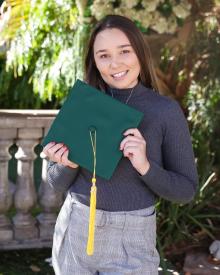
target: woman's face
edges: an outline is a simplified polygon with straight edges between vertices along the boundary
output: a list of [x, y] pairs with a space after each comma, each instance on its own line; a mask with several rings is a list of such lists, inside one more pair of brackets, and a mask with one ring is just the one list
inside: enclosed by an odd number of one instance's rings
[[137, 84], [138, 80], [138, 76], [140, 72], [140, 66], [139, 61], [134, 50], [131, 45], [126, 35], [120, 30], [116, 28], [108, 29], [102, 31], [97, 34], [94, 44], [94, 57], [96, 65], [103, 79], [108, 85], [112, 87], [121, 89], [126, 88], [132, 88]]

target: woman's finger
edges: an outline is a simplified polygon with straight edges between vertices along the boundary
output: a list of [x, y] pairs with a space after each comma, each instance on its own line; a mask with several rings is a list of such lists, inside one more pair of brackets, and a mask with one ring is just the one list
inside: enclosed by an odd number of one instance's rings
[[56, 151], [54, 155], [55, 159], [57, 159], [59, 163], [60, 162], [63, 160], [61, 159], [63, 154], [67, 149], [67, 147], [66, 146], [62, 146], [58, 151]]
[[127, 143], [129, 141], [140, 142], [138, 143], [144, 144], [146, 143], [144, 139], [139, 137], [131, 136], [130, 135], [128, 136], [122, 140], [122, 141], [120, 145], [120, 149], [123, 150], [125, 143]]
[[130, 146], [126, 148], [125, 148], [123, 152], [123, 153], [125, 157], [129, 157], [131, 154], [135, 154], [137, 152], [138, 148], [135, 146]]
[[63, 154], [61, 158], [62, 158], [62, 163], [67, 166], [74, 168], [76, 168], [79, 166], [75, 163], [71, 162], [68, 158], [69, 150], [67, 149]]
[[139, 142], [129, 141], [127, 142], [126, 142], [123, 149], [127, 149], [126, 148], [131, 146], [134, 147], [138, 147], [138, 148], [143, 145], [143, 144]]
[[66, 149], [63, 153], [61, 157], [61, 162], [65, 165], [67, 166], [69, 161], [68, 158], [69, 151], [67, 147]]
[[57, 151], [63, 146], [65, 145], [62, 143], [57, 143], [57, 144], [49, 148], [47, 151], [49, 155], [49, 156], [53, 156], [56, 152]]
[[57, 143], [53, 142], [48, 143], [45, 147], [44, 147], [42, 152], [47, 155], [47, 153], [48, 149], [49, 149], [55, 145]]
[[123, 133], [123, 135], [127, 135], [131, 134], [137, 137], [143, 138], [142, 134], [140, 132], [137, 128], [131, 128], [127, 130]]

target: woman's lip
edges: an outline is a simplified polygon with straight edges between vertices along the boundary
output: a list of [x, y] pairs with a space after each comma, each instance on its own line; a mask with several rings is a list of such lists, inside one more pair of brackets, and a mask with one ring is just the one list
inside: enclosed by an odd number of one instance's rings
[[[110, 75], [112, 76], [114, 80], [118, 80], [122, 79], [127, 75], [128, 71], [129, 70], [123, 71], [119, 73], [125, 72], [126, 73], [121, 76], [117, 77], [114, 76], [115, 74]], [[117, 72], [116, 74], [118, 74]]]

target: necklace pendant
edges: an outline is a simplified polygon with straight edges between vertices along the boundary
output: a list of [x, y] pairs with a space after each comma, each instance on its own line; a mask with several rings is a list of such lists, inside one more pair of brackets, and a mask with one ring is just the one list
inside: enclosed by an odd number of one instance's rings
[[[129, 101], [131, 97], [134, 90], [134, 87], [133, 87], [129, 95], [124, 103], [124, 104], [128, 105], [127, 104]], [[114, 98], [113, 93], [111, 88], [110, 90], [112, 98]]]

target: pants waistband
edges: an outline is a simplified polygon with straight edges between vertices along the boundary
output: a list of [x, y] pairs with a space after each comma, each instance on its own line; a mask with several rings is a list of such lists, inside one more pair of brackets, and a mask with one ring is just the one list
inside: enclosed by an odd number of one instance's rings
[[[121, 211], [113, 212], [97, 209], [96, 210], [96, 223], [95, 221], [96, 226], [100, 226], [111, 225], [117, 227], [126, 227], [124, 226], [138, 228], [142, 227], [144, 228], [147, 226], [153, 225], [152, 224], [156, 218], [156, 213], [155, 208], [154, 206], [150, 206], [150, 207], [138, 210], [130, 211]], [[87, 222], [89, 221], [90, 207], [81, 203], [71, 196], [71, 194], [68, 194], [69, 198], [71, 201], [71, 205], [74, 210], [75, 214], [79, 215], [81, 219]]]

